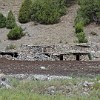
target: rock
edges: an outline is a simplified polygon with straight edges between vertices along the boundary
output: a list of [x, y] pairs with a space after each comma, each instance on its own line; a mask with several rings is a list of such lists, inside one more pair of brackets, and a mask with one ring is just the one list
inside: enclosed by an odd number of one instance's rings
[[100, 83], [100, 80], [97, 82]]
[[34, 78], [35, 80], [46, 81], [48, 80], [48, 76], [46, 75], [34, 75]]
[[0, 58], [2, 58], [2, 55], [0, 55]]
[[0, 78], [0, 88], [6, 87], [4, 88], [8, 89], [11, 89], [12, 87], [9, 82], [8, 79], [7, 79], [3, 76], [1, 77]]
[[95, 32], [93, 31], [89, 33], [92, 35], [98, 36], [99, 35]]
[[9, 55], [4, 55], [3, 57], [9, 60], [13, 59], [13, 57]]
[[1, 69], [0, 72], [0, 79], [3, 77], [5, 77], [5, 74], [1, 73]]
[[40, 69], [45, 70], [46, 70], [46, 67], [42, 66], [41, 65]]
[[89, 93], [84, 91], [83, 94], [85, 95], [89, 95]]
[[12, 87], [7, 83], [3, 81], [0, 82], [0, 87], [5, 87], [7, 89], [12, 89]]
[[26, 79], [28, 78], [28, 74], [13, 74], [11, 75], [8, 76], [14, 78], [21, 80]]
[[100, 51], [96, 51], [98, 52], [95, 52], [95, 58], [100, 58]]
[[71, 86], [66, 86], [66, 93], [70, 93], [72, 90]]
[[94, 82], [90, 82], [86, 81], [83, 83], [83, 87], [92, 87], [94, 84]]
[[56, 93], [56, 89], [55, 86], [51, 86], [50, 88], [49, 86], [47, 90], [48, 94], [53, 95]]

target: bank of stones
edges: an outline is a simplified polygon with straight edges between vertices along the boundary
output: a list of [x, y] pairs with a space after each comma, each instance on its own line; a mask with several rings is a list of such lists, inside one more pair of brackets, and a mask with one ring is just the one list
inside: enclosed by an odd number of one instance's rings
[[0, 57], [5, 57], [9, 59], [25, 60], [32, 61], [51, 61], [66, 60], [82, 60], [86, 61], [91, 60], [100, 60], [100, 49], [99, 44], [88, 44], [84, 43], [86, 44], [74, 44], [58, 45], [51, 45], [47, 46], [45, 45], [38, 46], [28, 45], [24, 45], [26, 44], [21, 45], [20, 49], [16, 51], [10, 51], [0, 52]]

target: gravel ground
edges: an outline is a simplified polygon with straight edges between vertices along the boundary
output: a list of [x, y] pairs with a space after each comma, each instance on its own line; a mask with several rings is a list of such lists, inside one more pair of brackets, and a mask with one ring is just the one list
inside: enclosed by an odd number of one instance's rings
[[[96, 43], [100, 43], [100, 26], [95, 24], [96, 23], [92, 23], [86, 27], [84, 28], [86, 29], [84, 29], [87, 36], [89, 42], [91, 43], [92, 42]], [[95, 35], [91, 34], [91, 32], [95, 32], [97, 34]]]

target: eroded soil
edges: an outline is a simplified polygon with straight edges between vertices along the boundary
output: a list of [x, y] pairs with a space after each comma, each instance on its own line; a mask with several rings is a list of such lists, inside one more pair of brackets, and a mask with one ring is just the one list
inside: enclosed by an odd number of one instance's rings
[[[1, 58], [0, 61], [0, 69], [2, 73], [7, 74], [27, 74], [25, 73], [30, 74], [39, 74], [54, 75], [89, 75], [89, 74], [91, 75], [100, 74], [100, 62], [98, 61], [88, 61], [90, 62], [84, 61], [44, 61], [46, 62], [40, 61], [20, 61], [12, 60], [8, 60], [4, 58]], [[41, 67], [43, 67], [46, 69], [41, 69]]]

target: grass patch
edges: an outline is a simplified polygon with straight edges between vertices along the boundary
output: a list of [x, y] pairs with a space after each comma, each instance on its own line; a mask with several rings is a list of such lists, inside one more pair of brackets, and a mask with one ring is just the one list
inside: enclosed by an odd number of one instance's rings
[[[44, 81], [28, 80], [20, 80], [12, 78], [9, 78], [13, 87], [12, 89], [7, 89], [1, 88], [0, 91], [0, 100], [100, 100], [100, 83], [97, 83], [99, 79], [100, 76], [98, 75], [97, 77], [93, 78], [82, 77], [80, 78], [81, 77], [76, 77], [71, 79], [61, 80]], [[92, 86], [95, 88], [90, 88], [90, 90], [86, 93], [88, 94], [81, 93], [85, 91], [83, 91], [83, 86], [80, 84], [82, 83], [86, 81], [86, 80], [90, 82], [94, 82], [96, 83]], [[50, 87], [53, 86], [56, 88], [56, 91], [61, 91], [63, 88], [63, 90], [60, 94], [60, 92], [55, 93], [57, 94], [51, 95], [45, 92], [48, 88], [49, 87]], [[70, 92], [69, 92], [65, 90], [70, 89]]]

